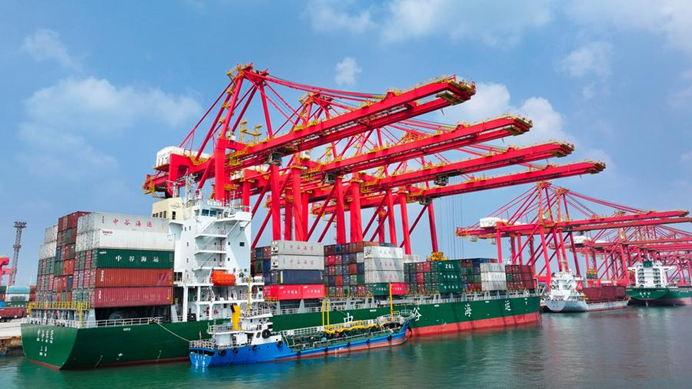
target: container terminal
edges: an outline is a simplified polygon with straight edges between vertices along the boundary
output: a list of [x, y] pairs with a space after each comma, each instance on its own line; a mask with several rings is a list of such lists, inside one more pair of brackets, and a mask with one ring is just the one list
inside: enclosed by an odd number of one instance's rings
[[[557, 312], [624, 309], [628, 302], [649, 305], [686, 305], [692, 303], [690, 287], [692, 234], [670, 225], [692, 221], [686, 210], [647, 211], [599, 200], [552, 184], [556, 179], [600, 173], [606, 166], [601, 162], [539, 163], [571, 155], [575, 146], [564, 142], [549, 142], [527, 147], [495, 147], [486, 142], [524, 135], [533, 127], [530, 118], [503, 116], [478, 123], [439, 124], [420, 117], [472, 99], [476, 84], [450, 76], [439, 77], [404, 90], [392, 89], [378, 95], [321, 88], [289, 81], [247, 64], [228, 71], [230, 80], [201, 119], [178, 146], [163, 147], [155, 158], [154, 171], [145, 177], [142, 190], [155, 198], [149, 216], [79, 211], [60, 217], [54, 226], [47, 226], [39, 255], [36, 286], [20, 291], [11, 277], [4, 301], [16, 301], [20, 309], [23, 352], [29, 360], [56, 369], [80, 369], [194, 359], [206, 366], [242, 352], [246, 357], [264, 346], [279, 347], [307, 328], [339, 338], [362, 322], [375, 326], [382, 317], [411, 317], [402, 327], [410, 337], [487, 328], [515, 326], [539, 322], [541, 309]], [[458, 226], [456, 237], [474, 242], [486, 240], [497, 246], [497, 252], [482, 258], [449, 258], [439, 248], [434, 203], [443, 197], [531, 183], [529, 190], [471, 226]], [[415, 254], [411, 235], [426, 216], [432, 252], [422, 258]], [[341, 350], [351, 348], [351, 343], [334, 340]], [[247, 339], [251, 327], [262, 340]], [[315, 344], [298, 343], [306, 350], [314, 350]]]

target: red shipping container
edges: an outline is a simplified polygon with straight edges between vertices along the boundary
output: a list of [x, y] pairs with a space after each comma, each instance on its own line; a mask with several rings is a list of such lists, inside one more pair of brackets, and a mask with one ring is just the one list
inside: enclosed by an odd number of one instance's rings
[[583, 288], [582, 291], [589, 302], [590, 301], [597, 302], [597, 301], [601, 301], [602, 295], [601, 297], [602, 288], [594, 287], [591, 287], [587, 288]]
[[421, 294], [423, 294], [425, 292], [425, 288], [424, 284], [418, 284], [417, 287], [417, 292]]
[[357, 275], [358, 273], [357, 264], [354, 263], [349, 265], [349, 274], [353, 275]]
[[303, 285], [277, 285], [274, 290], [275, 295], [274, 297], [278, 300], [298, 300], [302, 299], [302, 289]]
[[424, 273], [417, 273], [416, 276], [416, 282], [419, 284], [423, 284], [424, 282]]
[[356, 288], [358, 296], [359, 297], [364, 297], [366, 293], [366, 286], [364, 285], [360, 285]]
[[326, 265], [330, 266], [335, 265], [335, 256], [333, 255], [328, 255], [326, 258]]
[[89, 212], [82, 211], [78, 211], [67, 215], [67, 228], [74, 228], [76, 229], [78, 222], [79, 217], [91, 213]]
[[335, 297], [343, 297], [344, 293], [343, 295], [343, 288], [341, 288], [337, 287], [335, 291]]
[[136, 286], [173, 286], [173, 269], [137, 269], [115, 268], [96, 269], [96, 274], [95, 287], [113, 287]]
[[274, 286], [273, 286], [268, 285], [263, 287], [263, 295], [264, 299], [273, 299], [274, 297]]
[[122, 287], [120, 288], [96, 288], [94, 294], [93, 303], [95, 308], [114, 307], [138, 306], [159, 305], [168, 305], [172, 303], [172, 298], [173, 288], [169, 287]]
[[391, 289], [392, 295], [398, 295], [396, 296], [404, 295], [406, 292], [405, 284], [403, 283], [391, 283]]
[[336, 276], [335, 277], [335, 286], [339, 287], [343, 286], [343, 276], [339, 275], [338, 275]]
[[4, 319], [8, 319], [21, 318], [25, 316], [26, 316], [26, 308], [22, 307], [2, 307], [4, 308], [0, 308], [0, 318]]
[[420, 262], [419, 264], [421, 269], [421, 272], [431, 272], [431, 266], [430, 262], [426, 262], [428, 261], [424, 262]]
[[325, 285], [303, 285], [302, 296], [303, 299], [320, 299], [325, 297]]

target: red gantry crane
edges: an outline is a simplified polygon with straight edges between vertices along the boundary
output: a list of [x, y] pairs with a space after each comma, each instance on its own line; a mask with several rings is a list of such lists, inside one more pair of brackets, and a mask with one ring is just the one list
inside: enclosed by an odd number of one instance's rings
[[588, 279], [608, 279], [625, 285], [629, 282], [628, 268], [642, 260], [662, 260], [668, 264], [676, 264], [676, 276], [683, 282], [689, 282], [689, 254], [691, 233], [671, 228], [667, 224], [686, 223], [692, 222], [686, 210], [660, 211], [646, 211], [597, 199], [545, 182], [541, 182], [472, 226], [457, 229], [457, 235], [475, 240], [480, 239], [490, 239], [496, 244], [499, 258], [503, 258], [502, 238], [508, 238], [510, 255], [505, 261], [515, 264], [527, 264], [536, 266], [538, 278], [549, 285], [552, 272], [573, 270], [578, 276], [582, 275], [582, 263]]
[[[282, 239], [304, 241], [312, 238], [321, 223], [323, 228], [317, 240], [322, 241], [332, 224], [336, 226], [335, 243], [362, 242], [373, 227], [371, 240], [389, 241], [404, 247], [407, 254], [411, 253], [411, 233], [424, 213], [428, 213], [433, 251], [439, 251], [432, 200], [440, 197], [603, 171], [605, 165], [598, 162], [579, 162], [562, 165], [537, 165], [537, 161], [568, 156], [574, 148], [566, 143], [552, 142], [526, 147], [497, 148], [483, 143], [529, 132], [533, 123], [523, 118], [506, 116], [474, 124], [445, 125], [422, 120], [420, 116], [470, 100], [475, 92], [475, 85], [449, 76], [441, 77], [406, 90], [392, 90], [380, 95], [342, 91], [291, 82], [256, 69], [251, 64], [239, 66], [227, 74], [232, 80], [178, 147], [163, 149], [157, 157], [156, 174], [147, 175], [143, 188], [146, 192], [164, 197], [176, 196], [182, 177], [194, 178], [199, 192], [213, 179], [213, 199], [225, 202], [237, 200], [255, 216], [263, 204], [268, 208], [253, 244], [254, 248], [269, 224], [272, 240]], [[409, 224], [407, 205], [416, 202], [424, 205], [413, 223]], [[524, 169], [487, 177], [482, 172], [493, 169], [506, 170], [517, 165]], [[362, 219], [366, 209], [374, 210], [367, 224]], [[400, 217], [395, 215], [395, 206], [400, 207]], [[471, 157], [452, 161], [462, 155]], [[450, 177], [461, 182], [450, 183]]]

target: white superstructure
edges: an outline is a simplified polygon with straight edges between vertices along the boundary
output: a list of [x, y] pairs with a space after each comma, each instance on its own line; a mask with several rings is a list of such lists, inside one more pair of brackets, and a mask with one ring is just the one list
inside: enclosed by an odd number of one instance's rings
[[247, 307], [254, 303], [263, 301], [263, 284], [261, 278], [251, 279], [250, 266], [251, 226], [251, 213], [237, 205], [206, 199], [200, 194], [193, 198], [184, 200], [180, 220], [170, 220], [169, 232], [175, 236], [174, 286], [176, 291], [177, 303], [173, 306], [181, 311], [174, 316], [181, 315], [183, 321], [194, 320], [225, 319], [231, 317], [233, 306]]
[[635, 287], [652, 288], [669, 287], [669, 284], [667, 272], [674, 269], [674, 267], [668, 266], [664, 266], [659, 262], [646, 261], [642, 264], [639, 264], [628, 269], [635, 272]]
[[583, 312], [588, 310], [588, 306], [585, 300], [584, 294], [577, 290], [578, 281], [571, 272], [558, 272], [553, 275], [551, 282], [550, 289], [545, 299], [546, 307], [553, 312]]

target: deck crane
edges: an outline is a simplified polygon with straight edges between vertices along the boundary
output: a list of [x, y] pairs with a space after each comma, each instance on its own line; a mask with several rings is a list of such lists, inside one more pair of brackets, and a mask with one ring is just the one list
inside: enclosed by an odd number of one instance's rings
[[[670, 229], [669, 224], [690, 223], [692, 219], [685, 210], [662, 211], [645, 211], [589, 197], [564, 188], [554, 186], [548, 182], [541, 182], [471, 227], [457, 228], [457, 236], [473, 239], [489, 239], [497, 245], [498, 256], [502, 258], [502, 238], [509, 238], [510, 254], [508, 262], [535, 265], [541, 280], [549, 284], [552, 270], [570, 270], [570, 255], [577, 275], [582, 275], [578, 254], [583, 254], [587, 274], [618, 281], [627, 284], [627, 269], [644, 256], [636, 257], [627, 254], [625, 247], [641, 248], [646, 246], [636, 243], [636, 237], [659, 228]], [[661, 234], [649, 235], [657, 243]], [[534, 241], [535, 237], [541, 239], [537, 245]], [[602, 212], [593, 211], [598, 205]], [[554, 260], [556, 266], [550, 266]]]
[[[455, 76], [444, 76], [403, 91], [390, 90], [383, 94], [348, 92], [300, 84], [272, 76], [265, 70], [259, 71], [251, 65], [240, 65], [229, 73], [230, 82], [211, 107], [178, 147], [163, 149], [157, 157], [156, 173], [147, 176], [143, 188], [148, 193], [168, 198], [173, 196], [185, 177], [195, 180], [198, 192], [213, 180], [212, 197], [220, 202], [236, 199], [255, 216], [261, 204], [269, 208], [253, 243], [253, 248], [268, 225], [272, 239], [309, 240], [323, 217], [329, 218], [318, 240], [322, 240], [330, 225], [336, 222], [338, 243], [346, 243], [346, 212], [350, 215], [350, 241], [362, 241], [377, 217], [375, 228], [378, 239], [385, 240], [384, 223], [388, 223], [390, 241], [398, 243], [394, 206], [401, 206], [402, 246], [410, 253], [410, 233], [423, 213], [408, 227], [407, 203], [422, 202], [430, 220], [433, 249], [438, 251], [432, 199], [440, 197], [555, 178], [600, 172], [605, 165], [595, 162], [583, 162], [564, 165], [535, 165], [536, 161], [569, 155], [573, 149], [571, 145], [555, 142], [521, 148], [499, 148], [483, 143], [511, 136], [518, 136], [530, 130], [532, 122], [519, 117], [505, 116], [479, 123], [448, 125], [425, 121], [416, 117], [469, 100], [475, 92], [475, 84], [457, 80]], [[504, 168], [521, 165], [526, 171], [487, 178], [481, 171]], [[373, 218], [366, 224], [361, 220], [362, 209], [375, 208]], [[450, 160], [450, 153], [471, 155], [469, 159], [457, 161]], [[261, 118], [252, 131], [247, 129], [252, 115]], [[292, 95], [303, 93], [296, 104], [289, 104]], [[449, 183], [449, 177], [460, 176], [462, 183]], [[309, 223], [309, 215], [316, 217]]]

